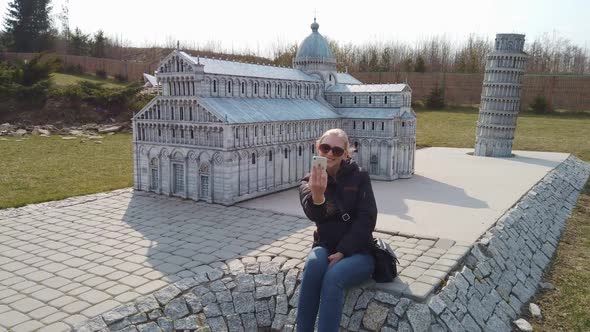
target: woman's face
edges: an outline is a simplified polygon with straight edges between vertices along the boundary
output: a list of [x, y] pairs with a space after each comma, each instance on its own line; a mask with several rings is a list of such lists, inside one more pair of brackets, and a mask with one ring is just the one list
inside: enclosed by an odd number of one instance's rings
[[[339, 165], [343, 159], [347, 158], [347, 152], [344, 147], [343, 139], [335, 135], [327, 135], [321, 142], [317, 147], [319, 155], [327, 158], [327, 168], [332, 168]], [[334, 148], [337, 150], [341, 149], [344, 153], [338, 157], [334, 153]], [[325, 152], [325, 148], [333, 148]]]

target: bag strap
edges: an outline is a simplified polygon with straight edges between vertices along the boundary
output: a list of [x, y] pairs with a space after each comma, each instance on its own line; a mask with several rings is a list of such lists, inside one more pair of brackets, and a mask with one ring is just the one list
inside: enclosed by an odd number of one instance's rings
[[346, 211], [343, 207], [343, 206], [340, 200], [340, 195], [341, 193], [339, 184], [335, 181], [336, 188], [335, 192], [333, 196], [333, 200], [341, 216], [341, 218], [344, 222], [348, 222], [351, 218], [351, 216]]

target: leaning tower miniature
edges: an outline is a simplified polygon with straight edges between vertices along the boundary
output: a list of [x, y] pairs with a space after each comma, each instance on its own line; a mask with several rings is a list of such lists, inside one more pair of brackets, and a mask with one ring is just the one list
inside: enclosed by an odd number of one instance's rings
[[527, 54], [522, 51], [526, 35], [518, 34], [496, 34], [494, 51], [487, 58], [476, 133], [475, 156], [504, 157], [510, 157], [512, 153], [512, 147], [521, 98], [522, 80], [526, 64]]

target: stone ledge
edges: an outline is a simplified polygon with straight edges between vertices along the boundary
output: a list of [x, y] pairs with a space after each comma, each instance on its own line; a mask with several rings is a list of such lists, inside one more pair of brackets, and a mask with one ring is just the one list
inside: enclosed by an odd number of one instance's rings
[[[471, 247], [455, 243], [452, 248], [444, 241], [439, 245], [452, 255], [466, 258], [458, 269], [440, 256], [437, 261], [443, 274], [456, 270], [439, 292], [421, 303], [391, 293], [411, 295], [408, 289], [420, 289], [420, 285], [404, 284], [408, 279], [402, 275], [392, 284], [379, 284], [375, 289], [370, 281], [346, 293], [341, 325], [343, 330], [357, 331], [362, 329], [388, 331], [392, 330], [421, 332], [428, 331], [511, 331], [510, 321], [517, 317], [521, 305], [533, 296], [539, 282], [557, 247], [559, 238], [579, 194], [590, 174], [590, 165], [571, 156], [540, 181], [481, 238]], [[150, 331], [180, 329], [222, 331], [267, 329], [293, 331], [296, 314], [300, 271], [296, 268], [280, 272], [280, 262], [278, 267], [259, 266], [260, 274], [233, 274], [219, 270], [208, 271], [188, 279], [184, 279], [134, 303], [122, 306], [77, 326], [78, 331], [116, 330], [137, 331]]]

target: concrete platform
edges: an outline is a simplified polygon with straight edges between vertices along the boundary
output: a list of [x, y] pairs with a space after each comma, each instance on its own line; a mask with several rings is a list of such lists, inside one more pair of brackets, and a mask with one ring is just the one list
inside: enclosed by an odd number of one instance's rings
[[[402, 233], [409, 236], [443, 238], [463, 242], [472, 243], [481, 235], [531, 188], [548, 173], [567, 158], [569, 154], [559, 153], [524, 151], [514, 151], [515, 156], [511, 158], [498, 158], [476, 157], [468, 154], [474, 149], [446, 148], [427, 148], [416, 151], [416, 170], [414, 178], [390, 182], [373, 180], [373, 188], [376, 196], [379, 212], [377, 229], [385, 231]], [[244, 202], [238, 206], [280, 212], [305, 217], [298, 202], [297, 188]]]

